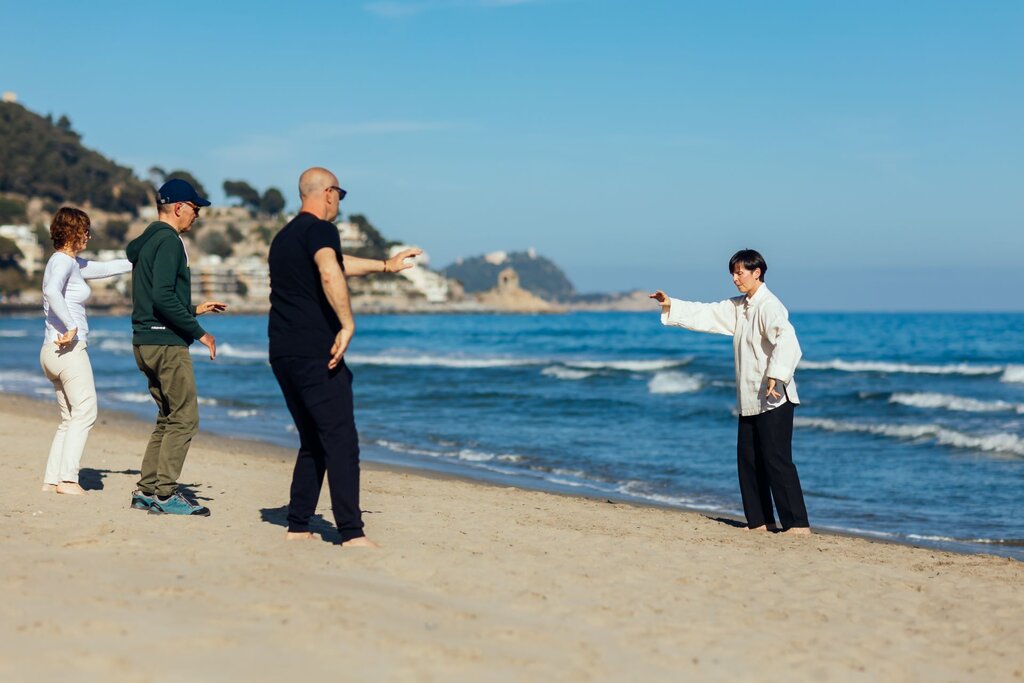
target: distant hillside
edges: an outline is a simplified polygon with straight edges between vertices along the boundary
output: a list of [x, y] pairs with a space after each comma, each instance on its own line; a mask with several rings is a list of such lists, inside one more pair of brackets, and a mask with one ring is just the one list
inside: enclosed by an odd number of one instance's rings
[[151, 202], [149, 186], [135, 177], [130, 169], [118, 165], [98, 153], [83, 146], [66, 115], [54, 122], [50, 116], [43, 117], [28, 110], [16, 103], [0, 102], [0, 192], [16, 193], [28, 197], [41, 197], [60, 203], [89, 204], [103, 210], [136, 212], [138, 208]]
[[466, 293], [477, 293], [489, 290], [496, 286], [499, 273], [507, 267], [512, 267], [519, 276], [519, 283], [522, 288], [549, 301], [567, 301], [575, 295], [575, 288], [561, 269], [551, 261], [530, 251], [480, 256], [460, 260], [440, 271], [444, 276], [458, 280], [464, 286]]

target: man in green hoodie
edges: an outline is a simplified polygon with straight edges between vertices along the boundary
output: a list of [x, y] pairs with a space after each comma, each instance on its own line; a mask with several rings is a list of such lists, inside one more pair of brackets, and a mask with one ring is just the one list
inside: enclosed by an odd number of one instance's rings
[[192, 438], [198, 430], [198, 400], [192, 362], [188, 347], [197, 340], [208, 348], [211, 361], [217, 356], [215, 338], [201, 327], [196, 318], [204, 313], [225, 311], [226, 304], [210, 301], [192, 307], [188, 255], [180, 235], [190, 230], [202, 207], [211, 205], [209, 201], [199, 196], [191, 184], [181, 179], [171, 179], [158, 190], [158, 220], [149, 225], [143, 234], [127, 245], [126, 253], [133, 266], [132, 289], [133, 350], [137, 365], [146, 377], [150, 392], [158, 407], [157, 422], [143, 458], [138, 489], [132, 495], [131, 507], [156, 513], [209, 516], [211, 510], [190, 501], [177, 490], [177, 484]]

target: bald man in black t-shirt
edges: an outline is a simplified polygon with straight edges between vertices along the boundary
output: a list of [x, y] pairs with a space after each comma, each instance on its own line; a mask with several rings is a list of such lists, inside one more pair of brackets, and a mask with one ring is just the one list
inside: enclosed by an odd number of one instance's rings
[[397, 272], [413, 266], [405, 260], [423, 253], [418, 249], [407, 249], [386, 260], [363, 259], [342, 254], [338, 229], [333, 223], [345, 194], [333, 172], [316, 167], [304, 171], [298, 184], [302, 201], [301, 212], [278, 233], [271, 245], [268, 259], [271, 285], [271, 307], [268, 326], [271, 365], [297, 429], [301, 441], [291, 483], [287, 539], [310, 539], [309, 522], [315, 511], [325, 473], [328, 478], [332, 508], [343, 546], [377, 547], [364, 533], [359, 502], [359, 449], [354, 417], [351, 383], [352, 376], [343, 359], [355, 330], [346, 278], [377, 272]]

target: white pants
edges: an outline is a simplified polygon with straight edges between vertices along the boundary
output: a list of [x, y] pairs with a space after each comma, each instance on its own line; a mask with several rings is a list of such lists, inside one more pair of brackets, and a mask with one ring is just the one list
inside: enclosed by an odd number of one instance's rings
[[44, 344], [40, 353], [40, 361], [43, 371], [54, 386], [62, 420], [53, 438], [44, 476], [44, 484], [57, 484], [64, 481], [77, 483], [81, 458], [90, 432], [97, 419], [97, 400], [92, 369], [85, 343], [78, 341], [60, 351], [54, 343]]

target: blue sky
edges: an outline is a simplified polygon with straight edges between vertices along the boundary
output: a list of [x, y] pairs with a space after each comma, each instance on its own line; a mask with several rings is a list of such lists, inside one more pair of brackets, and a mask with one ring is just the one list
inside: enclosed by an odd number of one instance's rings
[[142, 171], [153, 165], [189, 168], [218, 198], [225, 177], [281, 188], [295, 207], [297, 173], [315, 163], [333, 168], [349, 192], [343, 210], [364, 213], [387, 235], [420, 244], [439, 267], [460, 256], [533, 246], [563, 266], [581, 291], [660, 287], [692, 299], [732, 295], [724, 264], [737, 248], [758, 247], [769, 260], [770, 280], [794, 309], [1024, 309], [1018, 287], [1024, 242], [1024, 40], [1024, 2], [686, 2], [587, 0], [398, 0], [327, 2], [30, 3], [1, 0], [0, 90], [12, 90], [30, 110], [68, 115], [87, 145]]

